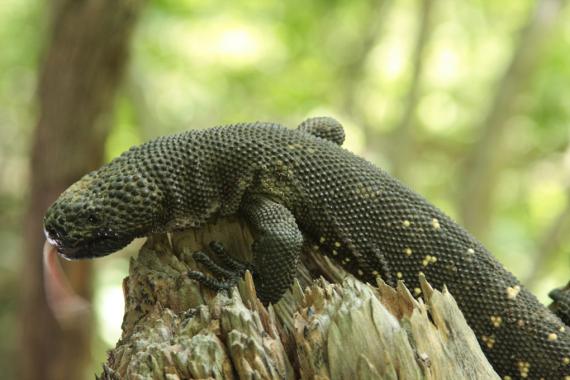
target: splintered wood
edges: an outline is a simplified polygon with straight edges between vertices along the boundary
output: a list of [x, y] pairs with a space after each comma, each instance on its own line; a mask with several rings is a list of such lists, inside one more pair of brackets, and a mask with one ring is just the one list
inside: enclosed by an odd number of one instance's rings
[[126, 304], [122, 336], [103, 367], [102, 379], [409, 379], [498, 379], [449, 292], [433, 290], [423, 278], [421, 293], [426, 302], [415, 299], [402, 282], [394, 289], [379, 280], [376, 287], [362, 283], [347, 274], [328, 259], [309, 249], [304, 253], [297, 281], [278, 304], [266, 307], [257, 300], [252, 277], [248, 272], [236, 291], [215, 293], [185, 276], [189, 270], [204, 270], [192, 260], [192, 253], [198, 250], [208, 251], [207, 244], [212, 240], [220, 240], [235, 257], [247, 260], [252, 239], [248, 229], [235, 220], [224, 220], [217, 225], [167, 236], [153, 236], [141, 249], [138, 257], [131, 260], [129, 276], [123, 281]]

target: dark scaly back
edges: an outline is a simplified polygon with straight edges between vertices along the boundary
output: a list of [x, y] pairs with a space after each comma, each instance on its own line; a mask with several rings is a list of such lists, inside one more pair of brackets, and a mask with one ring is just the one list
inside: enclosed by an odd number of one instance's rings
[[418, 274], [423, 272], [431, 284], [438, 288], [447, 286], [456, 299], [489, 359], [499, 373], [505, 378], [562, 379], [570, 375], [570, 336], [566, 326], [542, 305], [475, 239], [443, 213], [380, 169], [331, 142], [300, 132], [278, 127], [260, 126], [235, 126], [221, 132], [230, 151], [219, 151], [209, 158], [225, 157], [224, 162], [231, 166], [232, 162], [255, 168], [250, 174], [248, 191], [266, 194], [280, 201], [292, 210], [300, 227], [307, 237], [358, 277], [371, 282], [378, 273], [393, 283], [400, 278], [418, 296], [419, 292]]

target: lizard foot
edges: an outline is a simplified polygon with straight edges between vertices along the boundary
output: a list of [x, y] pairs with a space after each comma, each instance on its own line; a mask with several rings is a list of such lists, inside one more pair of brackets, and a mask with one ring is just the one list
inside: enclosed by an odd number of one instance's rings
[[222, 263], [221, 265], [212, 260], [208, 255], [201, 251], [196, 252], [192, 255], [196, 262], [202, 265], [214, 275], [214, 277], [205, 274], [199, 271], [190, 271], [187, 273], [188, 277], [197, 281], [203, 285], [211, 289], [216, 291], [229, 289], [237, 285], [238, 281], [244, 276], [246, 270], [253, 272], [253, 267], [252, 265], [233, 258], [227, 254], [226, 250], [220, 242], [213, 241], [209, 245], [211, 250]]
[[555, 289], [550, 292], [549, 295], [553, 302], [549, 307], [566, 325], [570, 325], [570, 281], [567, 285], [561, 288]]

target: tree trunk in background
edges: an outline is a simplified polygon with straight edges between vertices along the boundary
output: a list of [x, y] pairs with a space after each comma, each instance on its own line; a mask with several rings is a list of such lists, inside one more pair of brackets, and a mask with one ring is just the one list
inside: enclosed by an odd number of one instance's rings
[[382, 29], [386, 23], [390, 9], [391, 1], [384, 0], [370, 2], [370, 11], [367, 19], [363, 19], [360, 23], [363, 27], [358, 34], [359, 41], [355, 41], [354, 47], [351, 56], [342, 66], [338, 73], [340, 80], [339, 93], [342, 94], [339, 107], [347, 115], [361, 128], [365, 137], [365, 153], [373, 152], [374, 148], [372, 145], [376, 139], [374, 136], [375, 132], [359, 106], [359, 93], [365, 73], [365, 68], [371, 53], [380, 40], [382, 33]]
[[432, 27], [431, 22], [435, 0], [422, 0], [418, 15], [419, 23], [412, 59], [412, 74], [408, 90], [404, 100], [404, 107], [402, 116], [400, 121], [394, 132], [394, 137], [391, 142], [392, 148], [391, 155], [392, 167], [391, 174], [400, 179], [406, 182], [410, 162], [414, 162], [415, 158], [413, 154], [415, 142], [412, 135], [416, 111], [420, 96], [421, 79], [423, 74], [425, 50], [431, 35]]
[[[21, 366], [23, 379], [82, 379], [90, 351], [90, 319], [85, 317], [82, 321], [60, 326], [53, 317], [45, 299], [41, 253], [43, 244], [42, 219], [46, 209], [64, 189], [87, 172], [102, 164], [104, 143], [110, 126], [110, 117], [115, 93], [126, 64], [129, 38], [143, 0], [59, 0], [52, 2], [50, 32], [38, 82], [39, 111], [32, 149], [29, 208], [25, 215], [24, 245], [21, 322], [22, 336]], [[72, 284], [79, 294], [88, 298], [91, 290], [91, 274], [89, 262], [73, 263], [67, 270]]]
[[537, 286], [539, 281], [551, 267], [555, 263], [557, 263], [558, 256], [561, 252], [560, 248], [564, 242], [570, 240], [570, 186], [568, 186], [566, 192], [566, 205], [552, 221], [548, 227], [544, 231], [541, 238], [538, 242], [536, 251], [532, 257], [532, 261], [529, 261], [530, 272], [521, 282], [531, 289]]
[[464, 177], [461, 182], [458, 206], [459, 219], [474, 235], [484, 240], [483, 236], [487, 227], [492, 206], [492, 195], [496, 182], [502, 158], [501, 154], [504, 141], [505, 131], [509, 119], [515, 113], [515, 109], [517, 97], [524, 89], [541, 56], [540, 48], [548, 37], [548, 33], [560, 14], [560, 10], [564, 4], [564, 0], [537, 0], [535, 7], [521, 33], [510, 63], [498, 85], [494, 97], [480, 129], [481, 133], [465, 162], [462, 172]]

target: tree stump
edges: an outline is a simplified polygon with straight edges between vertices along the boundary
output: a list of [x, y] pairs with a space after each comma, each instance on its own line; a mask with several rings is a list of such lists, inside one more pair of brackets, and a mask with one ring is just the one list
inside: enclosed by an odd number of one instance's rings
[[129, 276], [123, 282], [126, 303], [121, 338], [103, 366], [102, 379], [428, 379], [499, 379], [482, 352], [473, 333], [466, 323], [455, 301], [447, 290], [434, 290], [422, 279], [422, 299], [415, 299], [402, 283], [395, 290], [379, 280], [376, 287], [359, 282], [325, 257], [309, 248], [304, 253], [295, 284], [277, 304], [266, 307], [257, 299], [251, 275], [247, 273], [236, 289], [215, 293], [185, 276], [189, 270], [203, 270], [192, 260], [192, 253], [199, 250], [207, 251], [208, 243], [213, 240], [221, 241], [236, 258], [247, 259], [252, 238], [248, 228], [235, 219], [226, 219], [203, 229], [150, 237], [140, 251], [138, 257], [131, 259]]

